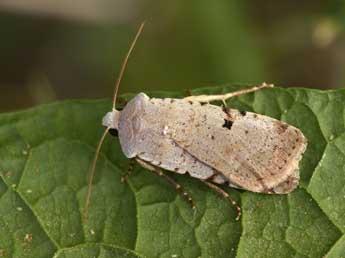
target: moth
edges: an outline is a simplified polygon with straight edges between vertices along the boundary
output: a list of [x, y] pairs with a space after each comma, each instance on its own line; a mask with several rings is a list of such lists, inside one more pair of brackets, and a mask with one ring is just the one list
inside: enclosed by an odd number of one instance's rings
[[[195, 208], [193, 200], [181, 186], [170, 177], [164, 173], [162, 169], [181, 174], [187, 174], [200, 180], [230, 200], [237, 207], [237, 220], [241, 213], [241, 209], [228, 193], [218, 186], [220, 184], [259, 193], [276, 194], [286, 194], [295, 189], [299, 182], [299, 163], [306, 148], [307, 144], [306, 138], [299, 129], [286, 123], [270, 117], [250, 112], [240, 111], [226, 107], [226, 100], [231, 97], [256, 91], [263, 88], [273, 87], [273, 85], [264, 83], [254, 87], [222, 95], [207, 95], [191, 96], [181, 99], [168, 98], [162, 99], [149, 97], [144, 93], [140, 93], [127, 103], [121, 112], [116, 109], [115, 104], [118, 88], [129, 56], [143, 28], [143, 23], [137, 33], [123, 64], [115, 89], [113, 101], [113, 109], [104, 116], [102, 123], [106, 128], [98, 146], [89, 181], [89, 190], [87, 196], [87, 208], [91, 192], [92, 179], [101, 145], [107, 133], [111, 130], [117, 130], [119, 140], [123, 153], [127, 158], [136, 160], [140, 165], [163, 176], [179, 190]], [[210, 104], [219, 100], [224, 102], [223, 107]]]

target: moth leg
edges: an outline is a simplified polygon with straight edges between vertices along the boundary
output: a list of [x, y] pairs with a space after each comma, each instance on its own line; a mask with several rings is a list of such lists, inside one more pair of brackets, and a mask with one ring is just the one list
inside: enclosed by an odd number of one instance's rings
[[172, 178], [165, 174], [163, 172], [160, 168], [156, 167], [145, 161], [141, 159], [137, 158], [135, 158], [138, 163], [145, 168], [149, 170], [154, 172], [165, 179], [172, 185], [174, 186], [176, 190], [178, 190], [181, 194], [188, 202], [192, 207], [194, 210], [196, 207], [194, 200], [190, 197], [190, 196], [186, 190], [178, 183]]
[[272, 84], [262, 83], [262, 84], [249, 88], [229, 93], [218, 95], [203, 95], [191, 96], [184, 98], [184, 100], [193, 101], [199, 102], [206, 103], [214, 101], [221, 101], [226, 104], [225, 101], [230, 98], [232, 97], [241, 95], [259, 90], [263, 88], [270, 88], [275, 86]]
[[132, 172], [133, 170], [135, 160], [134, 159], [130, 159], [127, 171], [121, 178], [121, 183], [123, 183], [127, 181], [128, 179], [128, 178]]
[[233, 198], [225, 191], [219, 187], [207, 181], [203, 180], [200, 180], [203, 182], [209, 187], [217, 192], [227, 199], [231, 202], [233, 206], [235, 206], [237, 211], [237, 215], [236, 220], [240, 220], [239, 219], [241, 215], [241, 208]]

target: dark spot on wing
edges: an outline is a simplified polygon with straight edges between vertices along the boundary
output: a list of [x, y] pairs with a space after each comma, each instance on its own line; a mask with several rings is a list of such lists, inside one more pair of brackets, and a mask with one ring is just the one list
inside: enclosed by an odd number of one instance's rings
[[233, 122], [229, 120], [225, 119], [224, 120], [224, 124], [221, 126], [227, 128], [230, 130], [233, 124]]
[[243, 117], [244, 116], [246, 115], [246, 111], [240, 111], [240, 113]]
[[110, 129], [109, 130], [109, 134], [115, 137], [118, 137], [118, 130], [113, 128], [112, 128]]
[[201, 106], [209, 104], [206, 102], [200, 102]]
[[276, 127], [277, 125], [277, 132], [280, 134], [282, 134], [287, 130], [288, 126], [287, 124], [281, 122], [277, 122]]
[[256, 118], [259, 116], [256, 114], [254, 114], [253, 117]]

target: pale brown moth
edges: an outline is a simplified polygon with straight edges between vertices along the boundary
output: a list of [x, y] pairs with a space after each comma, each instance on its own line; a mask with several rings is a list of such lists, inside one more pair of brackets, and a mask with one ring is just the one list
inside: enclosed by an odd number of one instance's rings
[[[86, 202], [86, 209], [88, 208], [91, 192], [92, 181], [99, 152], [104, 139], [110, 129], [117, 129], [122, 152], [128, 158], [136, 160], [139, 164], [165, 178], [184, 194], [189, 202], [195, 207], [193, 200], [181, 186], [161, 170], [163, 169], [182, 174], [186, 174], [199, 179], [231, 201], [237, 208], [237, 220], [240, 216], [241, 209], [228, 193], [215, 184], [225, 184], [229, 186], [254, 192], [273, 194], [286, 194], [295, 189], [299, 182], [299, 163], [306, 148], [307, 140], [299, 129], [284, 122], [262, 115], [250, 112], [242, 112], [227, 107], [225, 100], [232, 97], [256, 91], [263, 88], [273, 87], [273, 85], [264, 83], [258, 86], [222, 95], [207, 95], [191, 96], [182, 99], [164, 98], [166, 99], [150, 98], [145, 93], [140, 93], [127, 103], [122, 111], [118, 111], [115, 106], [118, 89], [130, 54], [143, 28], [144, 22], [139, 29], [123, 63], [115, 88], [112, 111], [108, 112], [103, 119], [103, 124], [106, 129], [98, 145], [89, 178], [89, 185]], [[213, 105], [209, 102], [223, 100], [224, 107]]]

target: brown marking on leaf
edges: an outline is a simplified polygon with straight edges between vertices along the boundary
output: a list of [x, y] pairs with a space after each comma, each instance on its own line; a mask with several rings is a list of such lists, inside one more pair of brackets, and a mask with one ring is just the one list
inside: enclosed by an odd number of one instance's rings
[[28, 242], [32, 242], [33, 238], [32, 234], [30, 233], [29, 233], [25, 235], [24, 240], [24, 241]]

